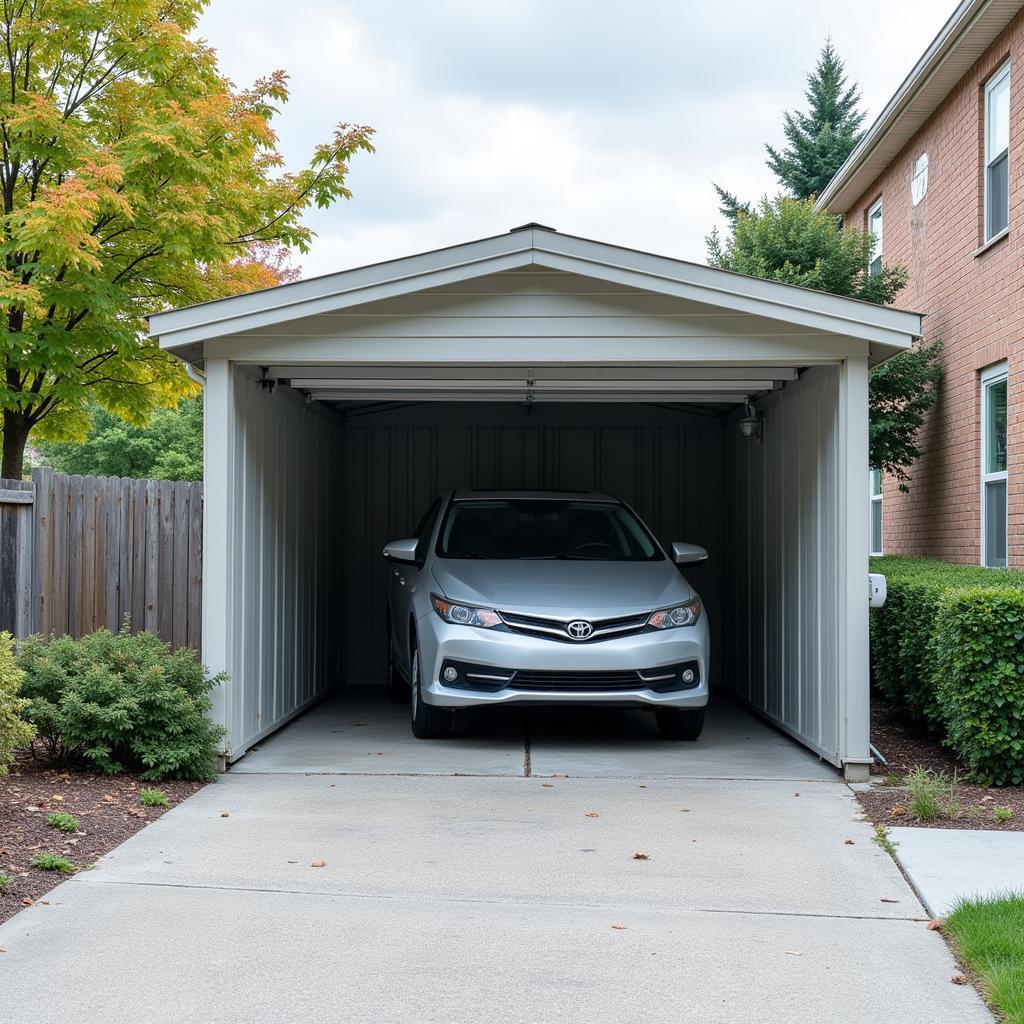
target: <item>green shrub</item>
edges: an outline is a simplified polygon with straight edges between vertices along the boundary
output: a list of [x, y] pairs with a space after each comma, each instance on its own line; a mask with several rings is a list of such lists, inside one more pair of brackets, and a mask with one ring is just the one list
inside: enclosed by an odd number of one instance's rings
[[4, 894], [8, 888], [14, 884], [15, 878], [9, 875], [0, 873], [0, 895]]
[[1024, 784], [1024, 592], [1012, 589], [976, 588], [945, 596], [937, 617], [933, 646], [938, 697], [944, 712], [947, 742], [963, 760], [973, 776], [984, 784]]
[[162, 790], [154, 788], [141, 788], [139, 791], [139, 803], [145, 806], [164, 807], [170, 807], [170, 802], [166, 794]]
[[126, 626], [115, 634], [103, 629], [83, 638], [32, 636], [21, 643], [17, 661], [25, 676], [22, 691], [30, 702], [25, 715], [38, 728], [37, 746], [57, 765], [81, 758], [106, 774], [138, 769], [146, 779], [212, 777], [215, 753], [222, 730], [206, 718], [211, 706], [209, 691], [226, 677], [208, 675], [192, 650], [171, 651], [169, 646], [151, 633], [131, 634]]
[[72, 833], [79, 831], [80, 824], [78, 820], [74, 815], [64, 812], [51, 812], [47, 818], [47, 824], [50, 826], [65, 832]]
[[6, 775], [11, 761], [11, 752], [14, 748], [28, 744], [35, 736], [35, 729], [22, 718], [29, 701], [18, 695], [25, 675], [17, 666], [13, 648], [13, 639], [9, 633], [0, 631], [0, 776]]
[[951, 819], [956, 817], [960, 809], [959, 786], [956, 777], [928, 769], [914, 768], [907, 774], [905, 785], [909, 799], [911, 813], [918, 822], [928, 822], [940, 819]]
[[40, 853], [33, 856], [30, 861], [30, 866], [38, 869], [50, 871], [55, 871], [65, 874], [72, 874], [77, 870], [76, 866], [62, 856], [50, 853]]

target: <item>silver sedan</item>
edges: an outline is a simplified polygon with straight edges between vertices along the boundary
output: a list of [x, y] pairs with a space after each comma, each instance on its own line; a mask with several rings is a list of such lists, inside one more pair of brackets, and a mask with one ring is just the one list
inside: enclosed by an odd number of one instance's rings
[[629, 506], [608, 494], [543, 491], [465, 491], [450, 492], [434, 503], [421, 520], [414, 537], [388, 543], [383, 553], [389, 567], [389, 693], [393, 700], [410, 701], [412, 732], [423, 739], [448, 735], [454, 708], [492, 704], [523, 703], [641, 706], [654, 709], [662, 736], [695, 740], [702, 730], [708, 695], [709, 629], [701, 599], [676, 566], [705, 560], [708, 552], [695, 545], [677, 542], [668, 554]]

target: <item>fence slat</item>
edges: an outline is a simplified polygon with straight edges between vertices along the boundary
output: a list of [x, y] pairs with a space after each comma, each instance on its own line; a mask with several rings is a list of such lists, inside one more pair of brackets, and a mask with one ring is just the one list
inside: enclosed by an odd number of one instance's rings
[[[151, 629], [173, 646], [201, 646], [202, 483], [66, 476], [37, 468], [31, 481], [0, 481], [0, 574], [16, 583], [0, 594], [0, 628], [12, 628], [19, 637], [35, 631], [81, 636], [103, 626], [115, 630], [130, 615], [132, 630]], [[8, 492], [16, 492], [11, 501], [2, 500]]]

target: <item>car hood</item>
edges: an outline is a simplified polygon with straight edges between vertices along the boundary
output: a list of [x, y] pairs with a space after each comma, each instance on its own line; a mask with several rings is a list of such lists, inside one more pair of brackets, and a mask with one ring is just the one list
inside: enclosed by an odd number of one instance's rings
[[686, 602], [694, 595], [692, 589], [671, 561], [647, 562], [621, 562], [574, 560], [484, 560], [439, 559], [432, 565], [432, 573], [445, 598], [451, 600], [483, 605], [497, 609], [557, 617], [614, 617]]

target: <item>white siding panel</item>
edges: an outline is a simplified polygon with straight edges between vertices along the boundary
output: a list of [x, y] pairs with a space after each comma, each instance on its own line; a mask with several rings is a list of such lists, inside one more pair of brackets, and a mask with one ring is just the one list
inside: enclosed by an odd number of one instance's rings
[[236, 758], [261, 737], [271, 731], [336, 685], [340, 646], [336, 640], [341, 601], [335, 597], [338, 565], [337, 514], [341, 491], [338, 458], [343, 438], [340, 418], [323, 410], [305, 407], [295, 394], [284, 388], [268, 394], [252, 376], [236, 368], [233, 372], [233, 442], [230, 453], [233, 482], [230, 588], [233, 626], [227, 669], [231, 676], [231, 700], [226, 713], [229, 758]]
[[839, 367], [812, 370], [802, 380], [766, 398], [760, 407], [764, 414], [762, 443], [741, 438], [735, 421], [724, 428], [726, 499], [736, 511], [727, 578], [733, 589], [733, 617], [728, 627], [726, 648], [730, 650], [725, 681], [742, 698], [833, 763], [839, 764], [841, 739], [838, 700], [839, 611], [841, 579], [837, 538], [841, 527], [839, 501]]

